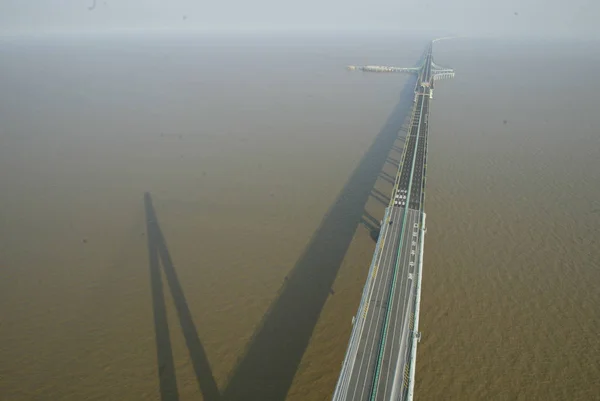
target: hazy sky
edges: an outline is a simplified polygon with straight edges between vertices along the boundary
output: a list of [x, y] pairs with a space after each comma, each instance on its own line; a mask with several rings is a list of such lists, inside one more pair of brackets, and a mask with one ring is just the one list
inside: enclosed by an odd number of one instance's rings
[[600, 37], [596, 22], [600, 17], [600, 1], [595, 0], [335, 0], [62, 0], [0, 0], [0, 33], [64, 31], [85, 31], [135, 29], [283, 30], [321, 30], [325, 29], [435, 31], [446, 34], [473, 35], [504, 34], [527, 34], [537, 36], [583, 36]]

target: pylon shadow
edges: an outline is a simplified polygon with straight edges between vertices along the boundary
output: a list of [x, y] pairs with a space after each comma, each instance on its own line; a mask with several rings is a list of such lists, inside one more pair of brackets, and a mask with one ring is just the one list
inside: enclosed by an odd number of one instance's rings
[[166, 312], [160, 265], [163, 269], [177, 313], [199, 387], [205, 401], [215, 401], [220, 399], [219, 391], [214, 378], [203, 346], [201, 342], [183, 291], [173, 264], [170, 254], [155, 213], [150, 193], [145, 193], [144, 200], [146, 219], [150, 270], [154, 317], [160, 389], [162, 401], [172, 401], [179, 400]]
[[249, 400], [280, 401], [284, 400], [301, 361], [332, 285], [364, 212], [364, 206], [403, 124], [412, 109], [414, 95], [415, 77], [410, 77], [403, 88], [398, 102], [384, 125], [343, 188], [294, 267], [278, 296], [266, 314], [251, 341], [242, 360], [234, 371], [224, 394], [227, 401]]

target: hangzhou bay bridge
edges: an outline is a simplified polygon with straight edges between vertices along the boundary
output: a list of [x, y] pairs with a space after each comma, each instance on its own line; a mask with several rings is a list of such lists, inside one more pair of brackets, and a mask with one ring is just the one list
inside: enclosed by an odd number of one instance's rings
[[426, 231], [424, 205], [426, 177], [429, 106], [433, 96], [434, 82], [440, 79], [454, 77], [454, 70], [437, 65], [433, 60], [432, 50], [435, 39], [429, 44], [424, 54], [422, 66], [414, 68], [405, 68], [382, 66], [349, 66], [348, 69], [369, 72], [401, 72], [418, 74], [415, 90], [414, 104], [407, 136], [389, 204], [386, 208], [374, 254], [358, 310], [353, 319], [353, 326], [346, 354], [333, 397], [333, 401], [365, 401], [412, 400], [414, 393], [416, 350], [421, 335], [418, 330], [423, 260], [424, 236]]

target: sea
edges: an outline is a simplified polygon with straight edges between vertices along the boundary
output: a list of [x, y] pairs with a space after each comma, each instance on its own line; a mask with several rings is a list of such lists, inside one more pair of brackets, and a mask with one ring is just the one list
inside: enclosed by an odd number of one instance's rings
[[[372, 74], [346, 70], [347, 65], [417, 66], [430, 37], [421, 34], [379, 33], [246, 34], [194, 32], [0, 37], [0, 400], [224, 400], [299, 401], [331, 399], [340, 369], [402, 149], [412, 107], [414, 77], [400, 74]], [[441, 41], [434, 44], [435, 63], [456, 69], [455, 79], [437, 81], [431, 108], [425, 210], [427, 214], [415, 394], [417, 400], [600, 400], [600, 115], [599, 42], [587, 41], [472, 37]]]

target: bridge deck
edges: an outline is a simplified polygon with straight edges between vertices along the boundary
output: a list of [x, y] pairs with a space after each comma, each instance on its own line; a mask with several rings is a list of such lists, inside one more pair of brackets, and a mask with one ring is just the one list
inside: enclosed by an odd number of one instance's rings
[[345, 377], [335, 400], [374, 400], [405, 399], [410, 358], [410, 349], [416, 278], [421, 241], [422, 202], [427, 135], [428, 94], [418, 96], [393, 194], [394, 200], [386, 211], [386, 218], [383, 222], [370, 276], [367, 282], [363, 301], [355, 319], [353, 338], [350, 345]]
[[338, 383], [333, 397], [334, 401], [370, 401], [405, 400], [411, 398], [409, 372], [413, 373], [414, 362], [411, 354], [414, 341], [414, 314], [418, 296], [416, 287], [420, 277], [420, 258], [423, 245], [424, 216], [423, 209], [426, 169], [428, 122], [432, 75], [432, 58], [430, 45], [417, 83], [414, 109], [392, 195], [393, 199], [386, 211], [376, 249], [359, 308], [354, 320], [352, 334]]
[[[378, 389], [377, 399], [386, 399], [391, 392], [397, 360], [408, 333], [408, 326], [405, 322], [412, 305], [408, 300], [414, 291], [414, 265], [410, 266], [410, 251], [413, 247], [418, 253], [418, 249], [412, 246], [413, 239], [412, 235], [402, 235], [402, 251], [398, 254], [398, 246], [401, 234], [404, 207], [390, 207], [389, 219], [392, 223], [387, 225], [380, 235], [384, 236], [371, 278], [366, 301], [355, 322], [360, 328], [359, 340], [346, 394], [344, 400], [368, 400], [374, 385], [375, 366], [378, 362], [381, 344], [381, 334], [388, 309], [389, 313], [388, 332], [389, 340], [384, 343], [381, 361], [382, 365], [377, 383]], [[420, 212], [413, 210], [407, 210], [406, 228], [418, 225]], [[397, 284], [390, 295], [390, 284], [397, 261], [399, 271], [396, 276]], [[404, 354], [401, 358], [406, 359]]]

